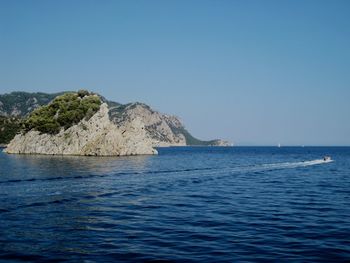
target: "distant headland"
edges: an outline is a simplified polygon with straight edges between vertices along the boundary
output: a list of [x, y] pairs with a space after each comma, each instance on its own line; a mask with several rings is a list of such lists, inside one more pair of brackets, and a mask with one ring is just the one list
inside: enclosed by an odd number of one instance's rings
[[174, 146], [232, 146], [230, 142], [218, 139], [209, 141], [200, 140], [192, 136], [177, 117], [157, 112], [147, 105], [140, 102], [124, 104], [110, 101], [98, 94], [83, 90], [76, 92], [64, 92], [51, 94], [43, 93], [12, 92], [8, 94], [0, 95], [0, 145], [8, 147], [4, 150], [8, 153], [35, 154], [75, 155], [112, 156], [148, 154], [157, 154], [155, 147]]

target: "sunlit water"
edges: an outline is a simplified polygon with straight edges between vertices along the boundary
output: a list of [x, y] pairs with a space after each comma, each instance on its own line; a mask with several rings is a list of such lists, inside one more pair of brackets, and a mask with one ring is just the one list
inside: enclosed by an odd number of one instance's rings
[[[0, 260], [19, 261], [124, 262], [135, 262], [156, 260], [190, 262], [280, 261], [320, 261], [329, 262], [350, 260], [350, 148], [295, 148], [241, 147], [215, 148], [200, 147], [196, 148], [159, 148], [159, 155], [115, 158], [109, 157], [68, 157], [29, 155], [8, 155], [0, 152]], [[335, 162], [325, 163], [321, 160], [324, 155], [331, 155]]]

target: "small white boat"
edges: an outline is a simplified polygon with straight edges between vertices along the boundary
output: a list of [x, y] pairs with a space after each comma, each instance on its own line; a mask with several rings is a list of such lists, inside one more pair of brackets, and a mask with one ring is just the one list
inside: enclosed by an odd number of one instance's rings
[[324, 156], [323, 159], [324, 162], [328, 162], [331, 161], [331, 157], [329, 156]]

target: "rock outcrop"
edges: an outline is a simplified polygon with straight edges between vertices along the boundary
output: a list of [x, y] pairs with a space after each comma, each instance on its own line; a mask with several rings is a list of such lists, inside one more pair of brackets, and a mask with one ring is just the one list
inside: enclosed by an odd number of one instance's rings
[[110, 116], [113, 122], [119, 125], [124, 125], [129, 122], [135, 119], [135, 118], [139, 118], [144, 124], [146, 132], [148, 136], [152, 140], [152, 144], [154, 147], [169, 146], [186, 146], [186, 139], [183, 134], [174, 132], [174, 128], [181, 128], [182, 126], [181, 122], [176, 117], [163, 114], [153, 110], [147, 105], [142, 103], [132, 103], [127, 105], [125, 105], [121, 110], [120, 106], [118, 107], [111, 108], [110, 112]]
[[64, 131], [63, 127], [58, 134], [48, 134], [33, 130], [26, 133], [17, 134], [13, 140], [9, 144], [4, 152], [11, 153], [40, 154], [65, 155], [81, 155], [104, 156], [119, 156], [128, 155], [151, 154], [157, 154], [157, 152], [152, 146], [152, 140], [147, 136], [144, 125], [140, 118], [136, 118], [119, 126], [114, 124], [109, 117], [107, 104], [103, 103], [100, 107], [100, 110], [96, 113], [88, 120], [83, 120]]
[[206, 141], [200, 140], [192, 136], [187, 130], [178, 117], [161, 113], [152, 109], [148, 105], [141, 103], [132, 103], [124, 105], [119, 104], [119, 105], [110, 108], [110, 118], [117, 124], [128, 122], [137, 117], [144, 123], [146, 131], [152, 140], [152, 144], [154, 147], [175, 146], [233, 146], [230, 142], [222, 140], [214, 140]]
[[228, 146], [233, 146], [233, 143], [230, 142], [226, 140], [217, 139], [217, 140], [210, 141], [212, 142], [210, 146], [221, 146], [219, 147]]
[[[142, 131], [139, 136], [134, 136], [142, 141], [146, 141], [153, 147], [176, 146], [232, 146], [231, 142], [220, 140], [212, 140], [208, 141], [200, 140], [192, 136], [187, 130], [178, 117], [161, 113], [152, 109], [148, 105], [141, 103], [136, 103], [122, 104], [108, 100], [100, 96], [99, 97], [106, 105], [109, 118], [109, 124], [115, 128], [123, 131], [130, 126], [143, 127]], [[34, 130], [25, 135], [23, 133], [14, 138], [17, 144], [26, 138], [27, 149], [23, 151], [23, 146], [15, 148], [17, 151], [33, 153], [39, 151], [40, 153], [47, 152], [59, 152], [59, 154], [87, 154], [91, 155], [100, 154], [96, 149], [88, 151], [91, 147], [80, 148], [82, 143], [81, 140], [89, 140], [96, 137], [86, 137], [86, 131], [78, 129], [87, 125], [85, 119], [80, 124], [65, 130], [54, 136], [46, 133], [41, 129]], [[39, 93], [13, 92], [8, 94], [0, 95], [0, 115], [6, 120], [2, 123], [9, 123], [11, 118], [16, 117], [19, 123], [26, 120], [31, 113], [41, 107], [46, 105], [55, 98], [63, 93], [49, 94]], [[0, 143], [7, 144], [13, 137], [17, 133], [21, 130], [20, 125], [14, 126], [9, 129], [0, 123]], [[68, 146], [58, 138], [64, 136], [78, 139], [69, 133], [73, 130], [79, 134], [79, 139], [76, 143], [80, 146], [75, 148], [71, 145]], [[29, 149], [29, 137], [32, 144], [39, 148]], [[14, 151], [13, 144], [11, 144], [9, 150]], [[113, 155], [117, 152], [110, 149], [107, 152], [113, 152]], [[149, 148], [147, 151], [142, 150], [139, 152], [145, 152], [150, 153]], [[33, 140], [40, 137], [41, 142]], [[120, 156], [126, 152], [122, 150]], [[55, 150], [49, 151], [47, 150], [55, 148]], [[45, 127], [51, 129], [53, 127]], [[106, 153], [102, 155], [110, 155]], [[133, 150], [133, 153], [138, 152]], [[58, 146], [53, 145], [58, 144]]]

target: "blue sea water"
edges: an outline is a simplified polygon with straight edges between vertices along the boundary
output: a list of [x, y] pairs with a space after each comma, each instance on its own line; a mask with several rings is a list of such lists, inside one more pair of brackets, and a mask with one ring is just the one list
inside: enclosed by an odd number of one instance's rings
[[[8, 155], [0, 152], [0, 261], [69, 262], [143, 262], [152, 261], [191, 262], [341, 262], [350, 261], [350, 148], [346, 147], [195, 147], [180, 147], [176, 148], [160, 148], [158, 156], [106, 157], [43, 156], [37, 155]], [[331, 155], [335, 162], [327, 163], [317, 161], [325, 155]]]

